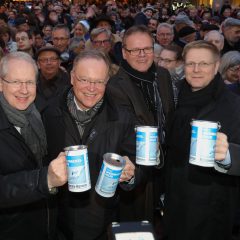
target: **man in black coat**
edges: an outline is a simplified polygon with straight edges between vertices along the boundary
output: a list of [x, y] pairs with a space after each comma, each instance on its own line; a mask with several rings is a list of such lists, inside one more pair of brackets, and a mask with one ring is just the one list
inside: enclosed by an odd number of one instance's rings
[[71, 193], [65, 188], [62, 189], [59, 208], [59, 229], [66, 239], [87, 240], [98, 239], [107, 240], [107, 228], [112, 220], [119, 202], [119, 197], [117, 193], [112, 198], [102, 197], [94, 190], [103, 160], [103, 155], [108, 152], [125, 156], [126, 162], [123, 173], [120, 179], [120, 186], [128, 190], [130, 189], [138, 182], [138, 171], [134, 172], [135, 168], [133, 163], [129, 159], [135, 160], [135, 144], [134, 121], [133, 116], [125, 109], [119, 106], [115, 105], [114, 100], [104, 95], [107, 82], [109, 78], [110, 64], [108, 59], [104, 53], [97, 50], [88, 50], [83, 52], [76, 57], [71, 75], [72, 88], [66, 90], [60, 100], [56, 99], [45, 113], [44, 117], [47, 135], [50, 156], [56, 156], [59, 150], [72, 145], [87, 145], [91, 183], [92, 188], [88, 191], [79, 193]]
[[[178, 105], [174, 115], [168, 142], [167, 167], [167, 172], [166, 183], [167, 187], [166, 196], [166, 208], [164, 214], [167, 234], [169, 240], [181, 239], [188, 240], [205, 240], [216, 239], [220, 240], [231, 239], [233, 223], [239, 191], [239, 177], [233, 175], [240, 175], [240, 154], [240, 99], [226, 88], [218, 72], [220, 56], [218, 49], [211, 43], [201, 40], [187, 44], [184, 49], [183, 53], [183, 57], [185, 64], [185, 79], [179, 93]], [[197, 165], [189, 164], [190, 145], [191, 135], [191, 123], [193, 119], [216, 122], [220, 122], [221, 128], [217, 135], [216, 139], [214, 167], [202, 167]]]
[[[121, 105], [128, 107], [135, 116], [136, 121], [135, 125], [157, 126], [159, 133], [159, 140], [162, 147], [164, 146], [168, 129], [168, 125], [172, 116], [174, 109], [173, 91], [170, 74], [167, 70], [161, 67], [155, 66], [154, 62], [153, 39], [150, 31], [144, 25], [130, 27], [126, 32], [123, 38], [123, 47], [122, 51], [124, 60], [122, 62], [119, 70], [116, 75], [111, 78], [108, 84], [107, 93], [111, 96]], [[138, 221], [146, 219], [152, 221], [153, 217], [154, 208], [157, 204], [159, 200], [159, 185], [161, 182], [157, 176], [159, 175], [159, 170], [154, 173], [152, 171], [153, 169], [148, 167], [149, 177], [148, 181], [133, 192], [124, 194], [126, 195], [122, 202], [123, 208], [120, 213], [120, 220], [129, 221]], [[154, 184], [155, 190], [153, 190], [153, 184], [154, 180], [158, 184]], [[161, 156], [164, 155], [162, 151]]]
[[45, 132], [40, 116], [33, 102], [36, 95], [36, 87], [37, 67], [33, 59], [27, 53], [19, 52], [15, 52], [6, 56], [1, 60], [0, 69], [0, 148], [1, 152], [0, 161], [0, 240], [22, 239], [29, 240], [33, 239], [37, 240], [50, 239], [54, 239], [54, 227], [52, 215], [53, 210], [52, 207], [53, 199], [52, 194], [56, 193], [56, 187], [60, 186], [66, 183], [67, 177], [65, 153], [56, 154], [56, 159], [52, 161], [48, 167], [48, 162], [46, 161], [47, 147]]

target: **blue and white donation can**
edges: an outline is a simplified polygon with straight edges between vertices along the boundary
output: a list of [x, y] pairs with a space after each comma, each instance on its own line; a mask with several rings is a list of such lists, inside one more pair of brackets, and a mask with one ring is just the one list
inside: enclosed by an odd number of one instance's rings
[[68, 177], [68, 187], [69, 191], [74, 192], [83, 192], [89, 190], [91, 187], [91, 185], [89, 167], [88, 158], [87, 147], [83, 145], [76, 145], [78, 146], [73, 146], [67, 147], [64, 149], [66, 154], [67, 165]]
[[119, 155], [112, 153], [107, 153], [103, 155], [103, 162], [98, 178], [95, 188], [96, 192], [100, 195], [104, 197], [110, 197], [114, 196], [122, 171], [126, 163], [125, 159]]
[[191, 126], [192, 124], [191, 139], [190, 152], [189, 163], [200, 166], [205, 167], [212, 167], [214, 166], [215, 154], [215, 150], [217, 135], [217, 133], [220, 128], [220, 124], [216, 122], [197, 120], [193, 120]]
[[152, 166], [157, 165], [158, 165], [159, 161], [157, 160], [159, 159], [158, 152], [158, 144], [159, 146], [158, 139], [158, 129], [157, 127], [149, 126], [137, 126], [136, 129], [136, 163], [140, 165]]

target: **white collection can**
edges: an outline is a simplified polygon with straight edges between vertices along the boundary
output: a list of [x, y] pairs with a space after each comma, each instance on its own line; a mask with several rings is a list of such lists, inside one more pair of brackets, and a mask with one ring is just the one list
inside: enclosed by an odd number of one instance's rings
[[212, 167], [214, 166], [215, 154], [215, 149], [216, 143], [217, 133], [220, 128], [220, 124], [216, 122], [197, 120], [193, 120], [192, 123], [191, 141], [189, 163], [200, 166], [205, 167]]
[[83, 145], [76, 145], [78, 146], [73, 146], [67, 147], [64, 149], [66, 153], [67, 166], [68, 176], [68, 187], [69, 191], [74, 192], [83, 192], [89, 190], [91, 187], [91, 185], [89, 167], [88, 158], [87, 147]]
[[157, 127], [149, 126], [137, 126], [136, 129], [136, 163], [140, 165], [151, 166], [158, 165], [159, 161], [158, 160], [159, 156], [158, 155], [158, 129]]
[[96, 192], [100, 195], [104, 197], [110, 197], [114, 196], [122, 171], [126, 163], [125, 159], [124, 159], [119, 155], [112, 153], [107, 153], [103, 155], [103, 162], [98, 178], [95, 188]]

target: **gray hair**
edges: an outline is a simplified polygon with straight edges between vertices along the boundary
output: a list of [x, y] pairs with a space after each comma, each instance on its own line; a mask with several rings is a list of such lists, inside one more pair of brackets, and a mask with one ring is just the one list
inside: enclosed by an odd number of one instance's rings
[[240, 20], [235, 18], [230, 17], [228, 18], [222, 23], [222, 27], [225, 28], [236, 26], [240, 26]]
[[226, 77], [226, 73], [228, 69], [237, 65], [240, 65], [240, 53], [237, 51], [229, 51], [222, 56], [221, 61], [219, 68], [219, 71], [223, 79], [227, 78]]
[[74, 71], [77, 65], [80, 61], [84, 61], [86, 59], [94, 59], [100, 61], [104, 61], [108, 69], [108, 76], [110, 73], [111, 67], [111, 63], [109, 57], [102, 51], [98, 49], [86, 49], [88, 50], [84, 50], [77, 55], [74, 60], [73, 67], [73, 71]]
[[224, 42], [224, 37], [219, 31], [215, 30], [212, 30], [207, 33], [206, 34], [204, 38], [204, 40], [208, 41], [208, 39], [209, 35], [213, 34], [217, 34], [219, 36], [219, 40], [222, 42]]
[[172, 34], [174, 34], [174, 32], [173, 25], [166, 23], [160, 23], [157, 28], [157, 34], [159, 32], [161, 28], [166, 28], [170, 29]]
[[69, 39], [70, 35], [70, 31], [68, 27], [64, 24], [60, 24], [56, 25], [52, 30], [52, 34], [53, 33], [58, 30], [64, 30], [65, 31], [67, 36], [68, 36]]
[[[30, 55], [24, 52], [18, 51], [17, 52], [13, 52], [8, 54], [1, 59], [0, 66], [0, 77], [5, 77], [8, 73], [11, 70], [9, 69], [8, 68], [9, 62], [12, 60], [19, 60], [24, 61], [31, 64], [33, 66], [35, 73], [35, 78], [37, 81], [38, 73], [38, 68], [35, 61], [33, 59]], [[18, 67], [22, 67], [20, 66], [15, 66]]]
[[101, 28], [95, 28], [91, 31], [90, 36], [90, 40], [93, 41], [99, 34], [104, 33], [108, 36], [107, 37], [111, 40], [112, 43], [112, 34], [110, 30], [109, 29]]

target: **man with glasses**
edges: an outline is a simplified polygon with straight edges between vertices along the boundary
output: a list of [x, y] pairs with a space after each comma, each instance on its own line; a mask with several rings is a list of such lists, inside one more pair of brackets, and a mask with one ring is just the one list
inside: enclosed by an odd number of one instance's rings
[[[122, 53], [124, 59], [117, 74], [111, 78], [108, 84], [108, 94], [110, 95], [121, 105], [127, 106], [135, 116], [137, 125], [157, 126], [159, 131], [159, 140], [162, 147], [164, 147], [166, 134], [168, 129], [169, 120], [173, 112], [174, 108], [173, 93], [170, 76], [167, 70], [154, 64], [154, 58], [153, 39], [151, 33], [147, 27], [139, 25], [140, 26], [133, 26], [126, 31], [123, 38], [123, 46]], [[150, 173], [150, 179], [131, 194], [127, 193], [123, 202], [122, 200], [122, 211], [120, 207], [120, 220], [129, 221], [153, 220], [153, 216], [154, 208], [157, 204], [159, 199], [159, 194], [155, 194], [156, 198], [154, 203], [153, 197], [152, 186], [154, 179], [158, 174], [158, 170], [156, 174]], [[159, 183], [157, 183], [156, 188], [159, 192]], [[161, 156], [163, 157], [164, 153], [162, 151]]]
[[173, 25], [166, 23], [160, 23], [157, 28], [157, 33], [156, 37], [157, 41], [161, 46], [165, 46], [173, 44], [174, 36], [174, 32]]
[[28, 54], [21, 52], [13, 52], [2, 58], [0, 65], [0, 148], [1, 152], [0, 159], [0, 191], [1, 195], [0, 200], [0, 239], [8, 240], [13, 239], [24, 239], [28, 240], [33, 239], [39, 240], [48, 239], [54, 239], [53, 225], [54, 221], [53, 208], [54, 204], [52, 194], [57, 192], [56, 187], [66, 184], [67, 178], [66, 162], [64, 153], [57, 155], [55, 160], [51, 161], [50, 166], [47, 157], [47, 141], [41, 117], [34, 104], [34, 100], [36, 95], [36, 89], [37, 67], [34, 61]]
[[71, 72], [71, 79], [72, 87], [63, 92], [62, 98], [53, 103], [47, 110], [44, 116], [50, 156], [56, 156], [58, 151], [68, 146], [77, 145], [87, 145], [91, 184], [91, 190], [80, 193], [68, 193], [67, 187], [62, 189], [63, 193], [59, 207], [59, 229], [66, 239], [78, 239], [89, 240], [96, 239], [107, 240], [107, 228], [113, 219], [119, 200], [118, 192], [111, 198], [100, 197], [95, 190], [96, 183], [103, 161], [103, 155], [108, 152], [125, 156], [126, 162], [123, 173], [120, 180], [121, 186], [128, 189], [133, 187], [137, 183], [138, 177], [134, 165], [128, 158], [135, 159], [135, 144], [134, 121], [132, 115], [124, 108], [115, 104], [114, 99], [107, 97], [105, 94], [106, 85], [109, 78], [110, 64], [109, 60], [103, 52], [93, 49], [83, 51], [75, 58], [73, 68]]
[[20, 31], [18, 32], [17, 32], [15, 37], [17, 45], [17, 51], [20, 51], [28, 53], [30, 56], [34, 57], [35, 51], [34, 53], [33, 42], [32, 37], [30, 33], [25, 31]]
[[50, 99], [59, 95], [63, 88], [70, 85], [70, 75], [60, 67], [61, 62], [60, 58], [60, 54], [61, 54], [59, 50], [53, 47], [43, 47], [38, 51], [36, 55], [36, 59], [39, 70], [37, 89], [37, 96], [36, 103], [38, 107], [42, 106], [48, 103]]
[[[240, 155], [240, 131], [239, 127], [240, 123], [240, 99], [226, 88], [218, 70], [220, 62], [220, 53], [216, 46], [206, 41], [201, 40], [187, 44], [183, 51], [183, 56], [185, 67], [185, 79], [182, 84], [179, 94], [178, 105], [174, 115], [172, 126], [169, 135], [167, 161], [168, 162], [167, 173], [165, 210], [164, 214], [166, 230], [169, 240], [182, 239], [186, 240], [199, 239], [210, 240], [214, 239], [223, 240], [232, 238], [232, 228], [238, 200], [239, 190], [239, 177], [240, 167], [239, 159]], [[203, 167], [189, 163], [189, 157], [191, 137], [191, 123], [193, 119], [206, 121], [219, 122], [221, 127], [217, 134], [214, 152], [215, 156], [214, 167]]]
[[114, 53], [114, 49], [113, 36], [110, 30], [103, 28], [96, 28], [91, 31], [90, 38], [92, 46], [95, 49], [99, 49], [104, 51], [109, 57], [111, 61], [111, 66], [113, 74], [115, 74], [118, 70], [118, 62], [116, 58]]
[[74, 52], [69, 50], [70, 38], [70, 33], [69, 29], [66, 25], [60, 24], [56, 26], [55, 26], [52, 31], [52, 38], [53, 46], [59, 50], [61, 54], [61, 61], [62, 59], [61, 66], [62, 66], [69, 72], [71, 71], [74, 58], [75, 58], [75, 56]]

